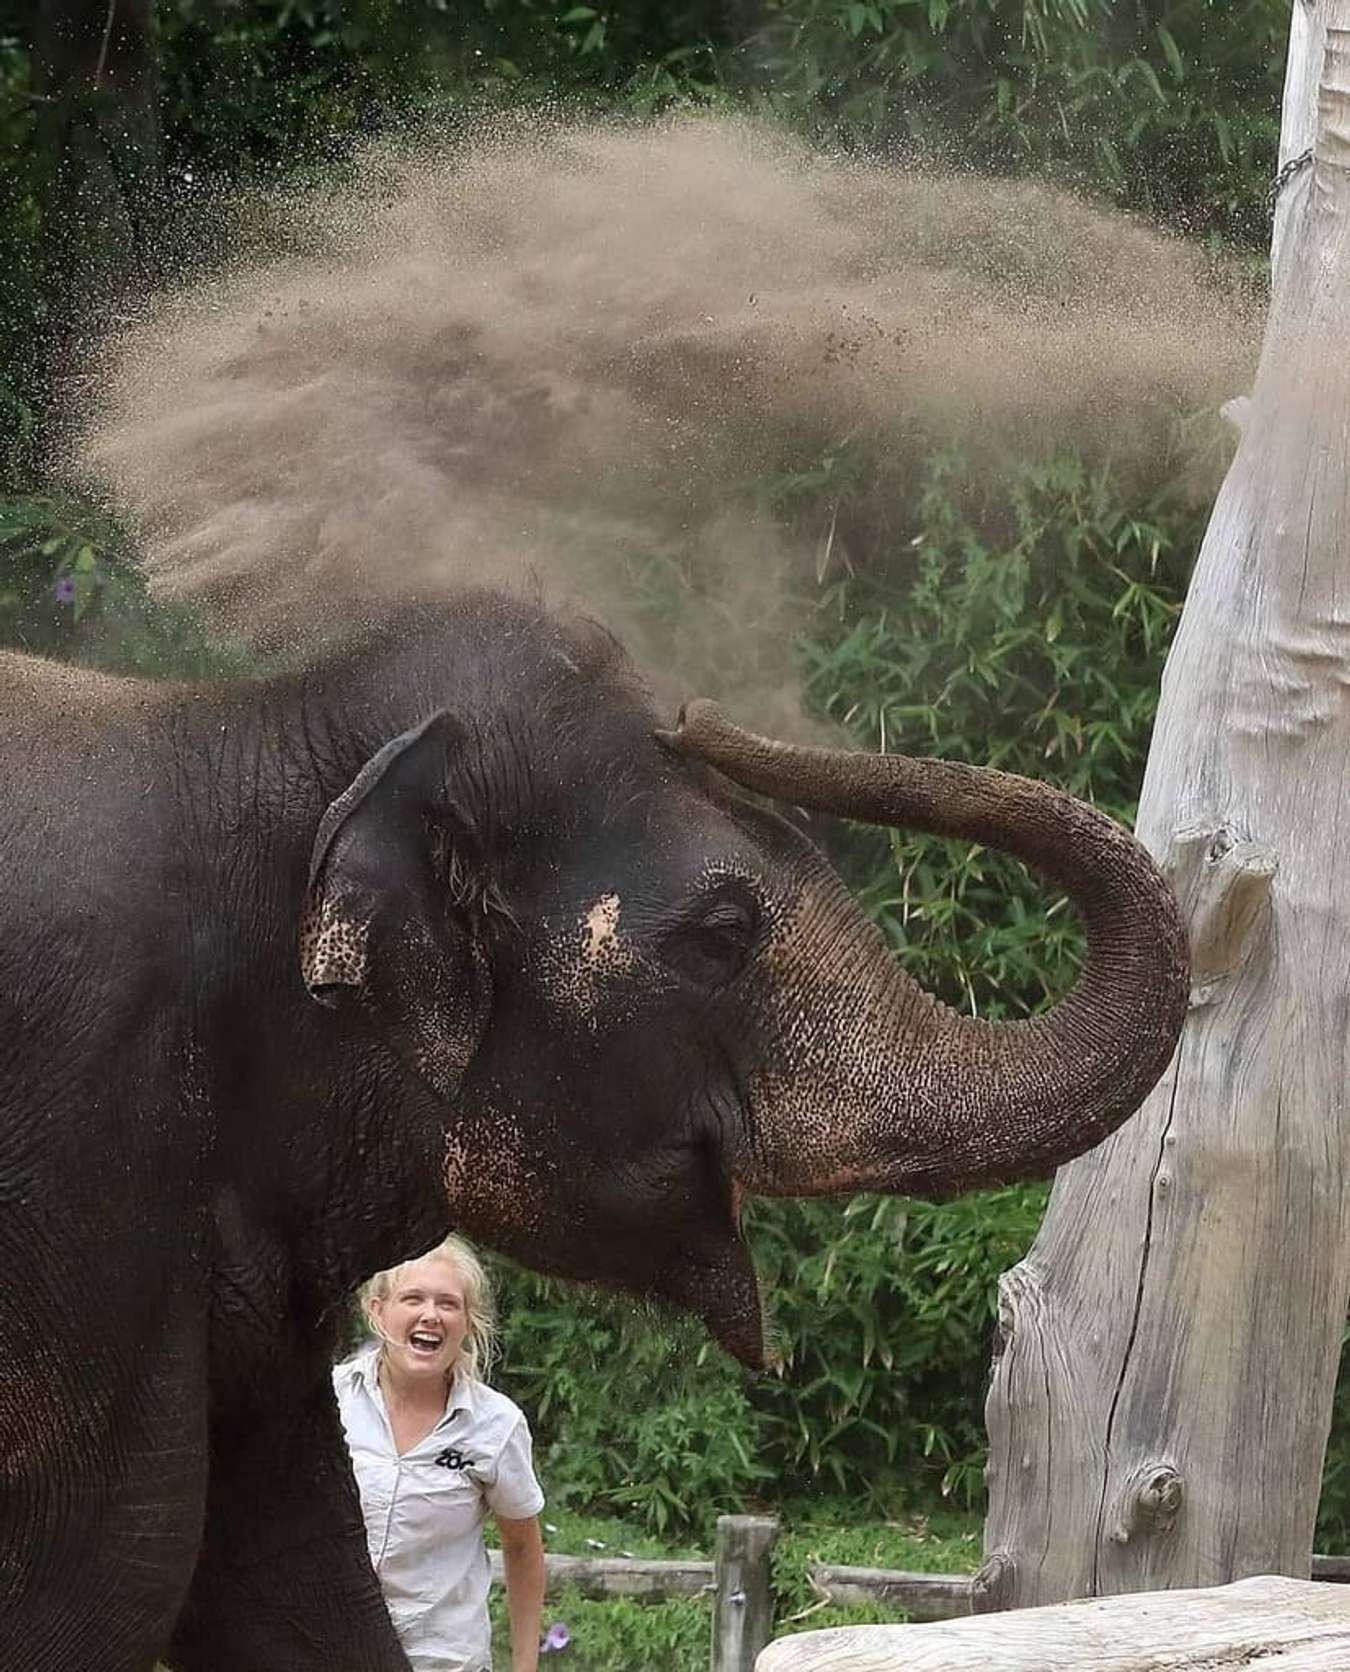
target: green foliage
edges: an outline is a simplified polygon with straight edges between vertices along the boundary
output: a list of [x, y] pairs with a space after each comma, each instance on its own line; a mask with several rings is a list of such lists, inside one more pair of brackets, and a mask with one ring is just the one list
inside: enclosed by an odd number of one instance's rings
[[1350, 1553], [1350, 1327], [1343, 1338], [1341, 1364], [1333, 1407], [1330, 1435], [1325, 1462], [1316, 1533], [1315, 1549], [1329, 1553]]
[[481, 99], [626, 97], [642, 106], [708, 89], [715, 71], [709, 45], [719, 18], [714, 0], [685, 0], [685, 4], [577, 5], [568, 0], [360, 0], [173, 0], [160, 6], [166, 135], [172, 164], [234, 178], [247, 173], [281, 174], [340, 155], [350, 138], [426, 110], [481, 109]]
[[832, 1604], [819, 1601], [804, 1606], [794, 1613], [775, 1619], [774, 1637], [793, 1635], [800, 1632], [879, 1624], [907, 1624], [911, 1617], [905, 1609], [881, 1603]]
[[[885, 1607], [822, 1607], [810, 1585], [809, 1567], [821, 1563], [949, 1573], [973, 1572], [980, 1563], [981, 1527], [970, 1515], [943, 1511], [898, 1521], [858, 1520], [858, 1506], [849, 1500], [819, 1500], [782, 1503], [783, 1533], [774, 1549], [775, 1636], [824, 1627], [904, 1620], [903, 1611]], [[564, 1623], [573, 1641], [551, 1664], [594, 1672], [706, 1672], [711, 1621], [707, 1599], [691, 1598], [653, 1604], [622, 1599], [590, 1600], [569, 1588], [547, 1599], [544, 1624]], [[711, 1559], [711, 1539], [690, 1545], [654, 1540], [647, 1530], [631, 1523], [559, 1512], [551, 1500], [544, 1517], [547, 1549], [574, 1555], [636, 1556], [652, 1559]], [[506, 1665], [509, 1638], [504, 1594], [496, 1588], [491, 1601], [497, 1664]]]
[[[1161, 668], [1203, 526], [1199, 509], [1157, 497], [1141, 504], [1105, 471], [1091, 475], [1071, 456], [1036, 462], [1008, 460], [997, 471], [949, 453], [930, 458], [915, 504], [915, 530], [902, 547], [832, 585], [820, 605], [814, 637], [804, 645], [808, 693], [815, 706], [848, 727], [864, 747], [969, 760], [1052, 780], [1131, 823], [1156, 707]], [[1015, 860], [959, 842], [861, 829], [835, 844], [836, 858], [909, 969], [951, 1001], [990, 1016], [1028, 1013], [1065, 988], [1077, 967], [1081, 937], [1062, 900], [1050, 900]]]
[[[704, 1540], [681, 1540], [668, 1534], [656, 1535], [647, 1527], [631, 1519], [574, 1512], [560, 1506], [557, 1497], [551, 1493], [543, 1515], [545, 1539], [549, 1550], [583, 1556], [595, 1555], [665, 1559], [701, 1559], [707, 1556], [708, 1547]], [[489, 1542], [494, 1542], [494, 1528], [490, 1521], [485, 1528]]]
[[[565, 1651], [540, 1663], [567, 1672], [574, 1667], [589, 1672], [665, 1672], [706, 1672], [711, 1613], [706, 1598], [676, 1599], [651, 1603], [621, 1598], [589, 1599], [569, 1587], [549, 1597], [545, 1605], [544, 1628], [555, 1622], [565, 1623], [572, 1640]], [[546, 1546], [550, 1551], [585, 1556], [635, 1556], [650, 1559], [708, 1559], [710, 1545], [688, 1545], [655, 1540], [645, 1527], [609, 1518], [583, 1517], [559, 1509], [549, 1481], [550, 1499], [544, 1514]], [[495, 1587], [491, 1601], [496, 1664], [506, 1667], [509, 1637], [504, 1593]], [[489, 1542], [495, 1542], [491, 1521], [487, 1529]]]
[[[704, 1599], [685, 1599], [645, 1602], [622, 1598], [590, 1599], [567, 1587], [546, 1602], [545, 1626], [554, 1621], [565, 1622], [572, 1640], [564, 1651], [541, 1661], [544, 1667], [556, 1665], [560, 1672], [706, 1672], [709, 1657], [710, 1607]], [[498, 1648], [493, 1662], [504, 1668], [511, 1664], [504, 1651], [509, 1638], [502, 1601], [493, 1596], [494, 1638]]]
[[783, 1609], [805, 1607], [812, 1598], [807, 1573], [812, 1562], [933, 1573], [971, 1573], [981, 1564], [981, 1523], [967, 1511], [944, 1508], [892, 1521], [862, 1516], [850, 1499], [828, 1499], [812, 1502], [786, 1501], [782, 1507], [783, 1532], [773, 1552], [775, 1592]]
[[458, 69], [466, 84], [504, 92], [524, 88], [556, 98], [569, 95], [601, 95], [645, 108], [662, 100], [710, 92], [717, 74], [713, 48], [722, 36], [724, 8], [715, 0], [633, 0], [623, 5], [579, 5], [570, 0], [479, 0], [474, 4], [457, 8], [454, 31], [459, 43]]
[[[753, 1430], [743, 1377], [688, 1319], [671, 1319], [663, 1329], [631, 1302], [601, 1295], [587, 1296], [566, 1285], [507, 1267], [500, 1276], [507, 1358], [499, 1381], [530, 1413], [536, 1432], [538, 1460], [552, 1501], [560, 1507], [593, 1507], [623, 1514], [657, 1532], [707, 1531], [715, 1514], [739, 1509], [767, 1478], [768, 1468], [753, 1455]], [[644, 1398], [635, 1403], [632, 1388], [641, 1385]]]
[[783, 1532], [774, 1548], [772, 1560], [775, 1601], [775, 1636], [842, 1626], [905, 1621], [909, 1616], [901, 1609], [881, 1604], [844, 1606], [822, 1604], [811, 1584], [810, 1571], [815, 1564], [843, 1565], [916, 1572], [973, 1573], [981, 1561], [981, 1531], [969, 1514], [960, 1515], [943, 1511], [899, 1521], [869, 1519], [857, 1521], [858, 1506], [848, 1501], [826, 1500], [823, 1504], [807, 1505], [791, 1502], [783, 1506]]
[[36, 103], [32, 96], [29, 57], [0, 19], [0, 484], [30, 467], [38, 421], [34, 407], [38, 340], [48, 308], [41, 287], [39, 160], [34, 145]]
[[818, 1490], [846, 1493], [881, 1516], [937, 1488], [968, 1501], [980, 1494], [984, 1439], [980, 1417], [999, 1274], [1025, 1253], [1043, 1211], [1044, 1189], [1029, 1185], [968, 1197], [948, 1205], [859, 1197], [850, 1202], [757, 1202], [746, 1220], [784, 1368], [780, 1377], [763, 1379], [752, 1391], [758, 1454], [770, 1461], [781, 1490], [816, 1483]]
[[153, 601], [129, 554], [125, 532], [105, 514], [71, 496], [54, 494], [0, 497], [0, 643], [113, 671], [156, 676], [228, 676], [249, 671], [254, 662], [244, 649], [206, 633], [189, 609]]
[[1195, 231], [1212, 230], [1247, 243], [1263, 242], [1267, 223], [1265, 196], [1276, 161], [1288, 0], [1253, 0], [1221, 8], [1206, 0], [1138, 0], [1129, 6], [1098, 0], [769, 0], [744, 57], [756, 66], [769, 105], [814, 129], [872, 147], [906, 145], [999, 172], [1055, 171], [1130, 206]]

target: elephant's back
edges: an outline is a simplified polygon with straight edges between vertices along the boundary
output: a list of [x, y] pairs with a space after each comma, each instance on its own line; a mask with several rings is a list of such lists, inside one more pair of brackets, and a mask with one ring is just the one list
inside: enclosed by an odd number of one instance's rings
[[0, 652], [0, 844], [9, 847], [26, 827], [40, 843], [61, 845], [64, 832], [71, 840], [110, 839], [113, 827], [126, 821], [134, 779], [143, 795], [147, 781], [162, 777], [154, 763], [163, 754], [157, 742], [168, 687], [11, 652]]
[[68, 751], [70, 744], [105, 745], [111, 734], [121, 734], [127, 726], [144, 728], [163, 705], [165, 688], [144, 680], [116, 676], [49, 659], [0, 650], [0, 758], [4, 758], [7, 778], [12, 767], [8, 757], [13, 747], [40, 742], [54, 755]]
[[128, 951], [128, 904], [140, 899], [140, 916], [148, 922], [159, 914], [163, 890], [156, 883], [173, 798], [155, 719], [164, 706], [159, 687], [28, 656], [0, 652], [0, 860], [7, 883], [0, 891], [0, 1008], [20, 994], [26, 1012], [89, 980], [90, 970]]

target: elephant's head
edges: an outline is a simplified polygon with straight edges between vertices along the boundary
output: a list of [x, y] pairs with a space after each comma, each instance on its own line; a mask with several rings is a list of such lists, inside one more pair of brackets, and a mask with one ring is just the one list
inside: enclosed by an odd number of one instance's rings
[[[1172, 894], [1145, 852], [1111, 820], [1065, 794], [1027, 780], [967, 765], [792, 747], [749, 735], [700, 702], [665, 734], [621, 670], [562, 655], [534, 701], [485, 716], [441, 711], [384, 746], [328, 811], [315, 842], [302, 965], [311, 994], [325, 1002], [357, 1005], [447, 1109], [446, 1182], [456, 1225], [539, 1268], [660, 1294], [699, 1311], [725, 1346], [752, 1364], [763, 1357], [757, 1286], [737, 1228], [743, 1195], [892, 1191], [936, 1195], [1046, 1171], [1099, 1141], [1135, 1109], [1171, 1058], [1187, 1004], [1187, 941]], [[1013, 852], [1071, 895], [1088, 928], [1088, 961], [1076, 988], [1044, 1017], [995, 1025], [952, 1012], [902, 973], [814, 846], [745, 789], [771, 801], [968, 838]]]

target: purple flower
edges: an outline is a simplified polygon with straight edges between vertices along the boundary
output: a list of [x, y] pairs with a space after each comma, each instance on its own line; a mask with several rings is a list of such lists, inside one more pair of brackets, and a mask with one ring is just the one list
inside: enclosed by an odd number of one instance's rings
[[63, 575], [56, 580], [52, 589], [53, 596], [56, 602], [63, 604], [73, 603], [76, 593], [76, 584], [73, 575]]
[[549, 1626], [540, 1644], [541, 1655], [560, 1652], [567, 1648], [571, 1640], [570, 1633], [566, 1624], [558, 1621]]

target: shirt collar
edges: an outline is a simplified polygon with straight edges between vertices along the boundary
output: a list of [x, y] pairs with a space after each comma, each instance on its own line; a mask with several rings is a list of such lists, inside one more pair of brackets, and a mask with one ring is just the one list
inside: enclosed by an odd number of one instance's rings
[[[381, 1342], [376, 1339], [360, 1350], [351, 1361], [352, 1377], [371, 1394], [378, 1392], [378, 1371]], [[472, 1412], [476, 1407], [476, 1380], [460, 1371], [453, 1377], [442, 1422], [460, 1410]]]

